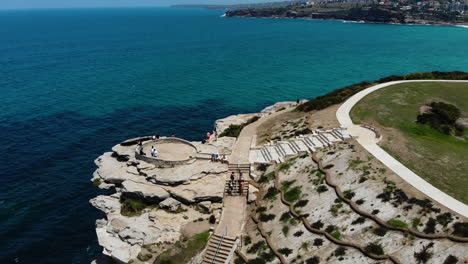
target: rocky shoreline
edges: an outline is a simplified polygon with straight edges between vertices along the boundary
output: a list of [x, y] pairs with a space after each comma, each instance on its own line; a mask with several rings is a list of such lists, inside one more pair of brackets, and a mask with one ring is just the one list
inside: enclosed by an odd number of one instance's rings
[[[135, 154], [136, 144], [141, 140], [144, 144], [153, 140], [147, 136], [124, 141], [113, 147], [111, 152], [106, 152], [95, 160], [97, 168], [91, 180], [98, 188], [114, 191], [112, 195], [100, 195], [90, 200], [92, 205], [104, 213], [105, 217], [96, 220], [96, 229], [99, 245], [103, 247], [103, 255], [111, 258], [104, 258], [111, 262], [122, 263], [152, 263], [157, 256], [183, 238], [194, 229], [200, 232], [212, 230], [221, 217], [225, 181], [228, 177], [228, 164], [210, 161], [211, 154], [224, 153], [229, 155], [237, 138], [231, 137], [224, 137], [204, 143], [198, 142], [189, 142], [197, 148], [196, 160], [180, 166], [162, 167], [137, 158]], [[220, 133], [231, 125], [239, 125], [256, 116], [268, 115], [278, 110], [294, 106], [297, 102], [281, 102], [266, 108], [259, 113], [234, 115], [215, 121], [215, 128]], [[249, 189], [249, 202], [255, 201], [257, 189], [253, 187]], [[99, 258], [94, 262], [101, 263], [103, 258]]]

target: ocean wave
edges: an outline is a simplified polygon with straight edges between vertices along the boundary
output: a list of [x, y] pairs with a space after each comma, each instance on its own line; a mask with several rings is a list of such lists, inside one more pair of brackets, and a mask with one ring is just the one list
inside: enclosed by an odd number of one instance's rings
[[467, 28], [468, 28], [468, 25], [455, 25], [456, 27]]

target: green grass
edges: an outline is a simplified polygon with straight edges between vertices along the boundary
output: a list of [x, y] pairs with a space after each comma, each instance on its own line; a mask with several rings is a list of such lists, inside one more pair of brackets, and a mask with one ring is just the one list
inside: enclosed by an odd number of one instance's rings
[[191, 237], [185, 241], [178, 241], [174, 248], [169, 249], [163, 252], [157, 259], [155, 263], [166, 264], [184, 264], [188, 262], [205, 247], [208, 241], [209, 237], [209, 232], [207, 231], [195, 235]]
[[391, 219], [387, 221], [387, 225], [388, 224], [395, 227], [406, 228], [408, 227], [408, 224], [397, 219]]
[[468, 83], [408, 83], [395, 85], [383, 88], [366, 96], [351, 110], [351, 117], [355, 123], [372, 123], [384, 128], [384, 139], [380, 144], [384, 149], [410, 169], [438, 188], [463, 202], [468, 204], [468, 198], [465, 194], [468, 187], [468, 163], [466, 159], [468, 155], [468, 127], [464, 132], [462, 137], [456, 137], [443, 134], [427, 125], [422, 125], [415, 122], [420, 107], [433, 101], [441, 101], [452, 104], [461, 110], [463, 117], [468, 117]]

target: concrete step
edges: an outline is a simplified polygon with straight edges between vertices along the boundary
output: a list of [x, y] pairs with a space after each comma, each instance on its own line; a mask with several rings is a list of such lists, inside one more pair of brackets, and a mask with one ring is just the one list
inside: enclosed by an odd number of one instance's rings
[[285, 154], [284, 156], [292, 156], [297, 154], [297, 152], [293, 150], [289, 144], [287, 143], [284, 143], [280, 144], [281, 147], [282, 148]]
[[302, 139], [301, 139], [294, 140], [295, 143], [297, 147], [300, 151], [307, 151], [305, 152], [309, 151], [309, 148]]

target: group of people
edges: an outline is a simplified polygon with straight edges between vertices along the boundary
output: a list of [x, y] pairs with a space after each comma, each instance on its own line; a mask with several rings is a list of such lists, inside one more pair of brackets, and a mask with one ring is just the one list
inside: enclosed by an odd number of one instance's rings
[[[242, 195], [245, 182], [243, 178], [243, 175], [241, 171], [239, 169], [239, 175], [237, 180], [238, 184], [238, 192], [241, 196]], [[235, 178], [235, 174], [233, 171], [230, 176], [230, 178], [228, 192], [229, 195], [232, 195], [234, 191]]]
[[222, 162], [220, 163], [227, 164], [228, 162], [228, 160], [225, 154], [224, 153], [221, 157], [220, 155], [216, 153], [217, 154], [211, 154], [211, 161], [214, 162]]

